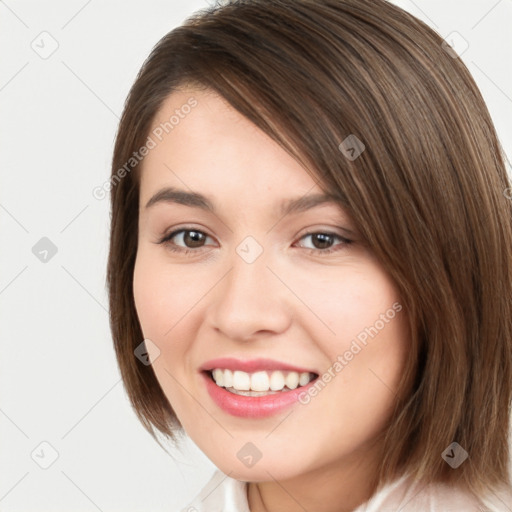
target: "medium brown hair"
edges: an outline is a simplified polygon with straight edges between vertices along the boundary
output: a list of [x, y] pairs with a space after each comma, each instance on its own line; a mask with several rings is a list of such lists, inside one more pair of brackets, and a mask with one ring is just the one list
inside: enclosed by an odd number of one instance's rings
[[[407, 472], [423, 482], [453, 483], [483, 493], [495, 486], [510, 485], [509, 434], [512, 393], [512, 209], [504, 191], [510, 187], [499, 142], [483, 98], [463, 62], [443, 46], [443, 39], [423, 22], [383, 0], [242, 0], [200, 11], [160, 40], [145, 62], [127, 98], [117, 136], [112, 163], [112, 178], [145, 142], [158, 109], [171, 92], [190, 84], [215, 91], [305, 166], [325, 192], [334, 193], [396, 286], [411, 329], [410, 354], [394, 412], [383, 436], [383, 457], [377, 473], [380, 484]], [[144, 340], [135, 309], [132, 282], [137, 247], [140, 164], [111, 186], [111, 232], [107, 279], [109, 291], [111, 329], [124, 384], [137, 414], [152, 436], [161, 433], [173, 440], [182, 429], [152, 370], [134, 358], [134, 349]], [[454, 471], [440, 455], [454, 441], [467, 451], [470, 458]], [[350, 135], [355, 135], [366, 147], [358, 159], [345, 158], [338, 145]]]

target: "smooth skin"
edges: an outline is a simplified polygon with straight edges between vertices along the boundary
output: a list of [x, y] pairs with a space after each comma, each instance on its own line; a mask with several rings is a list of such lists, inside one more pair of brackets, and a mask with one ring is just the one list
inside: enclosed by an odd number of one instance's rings
[[[401, 300], [392, 281], [360, 238], [351, 220], [338, 204], [330, 202], [296, 214], [279, 215], [283, 201], [322, 191], [311, 174], [282, 148], [211, 90], [184, 89], [171, 93], [158, 113], [151, 129], [157, 128], [193, 97], [197, 103], [143, 159], [140, 194], [138, 249], [134, 273], [134, 300], [144, 336], [161, 350], [153, 365], [157, 379], [188, 435], [222, 472], [247, 483], [250, 511], [283, 511], [348, 512], [369, 498], [369, 482], [382, 446], [375, 439], [384, 428], [396, 401], [396, 393], [408, 352], [409, 339], [404, 310], [396, 314], [308, 404], [297, 403], [272, 417], [259, 419], [234, 417], [220, 409], [209, 396], [198, 367], [217, 356], [243, 359], [268, 358], [325, 373], [350, 346], [353, 340]], [[148, 200], [164, 186], [202, 193], [215, 205], [216, 214], [183, 204], [160, 202], [146, 208]], [[247, 263], [235, 250], [250, 235], [264, 251], [253, 263]], [[249, 441], [263, 454], [259, 462], [248, 468], [236, 454]], [[186, 228], [166, 243], [158, 244], [167, 234]], [[346, 243], [347, 230], [354, 232], [351, 243]], [[322, 233], [334, 233], [333, 237], [322, 238]], [[190, 250], [188, 254], [170, 249]]]

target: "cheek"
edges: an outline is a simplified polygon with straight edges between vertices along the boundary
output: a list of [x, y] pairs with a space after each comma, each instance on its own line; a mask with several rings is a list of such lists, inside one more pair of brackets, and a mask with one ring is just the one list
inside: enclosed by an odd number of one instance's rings
[[181, 422], [178, 412], [182, 410], [187, 410], [186, 403], [182, 403], [185, 398], [178, 383], [183, 381], [183, 376], [190, 370], [186, 364], [188, 347], [186, 343], [179, 340], [187, 340], [187, 333], [182, 330], [188, 326], [187, 322], [181, 321], [185, 316], [189, 319], [191, 306], [198, 301], [198, 292], [194, 283], [194, 276], [178, 272], [176, 268], [162, 260], [162, 256], [146, 250], [142, 247], [137, 254], [133, 277], [133, 291], [136, 310], [144, 338], [152, 341], [159, 349], [159, 356], [153, 361], [152, 366], [156, 377], [168, 399], [171, 403]]
[[164, 293], [165, 288], [160, 280], [157, 279], [158, 273], [149, 256], [142, 251], [139, 250], [135, 264], [133, 279], [133, 290], [135, 306], [140, 324], [145, 338], [156, 339], [163, 325], [163, 321], [161, 308], [162, 300], [165, 298]]
[[194, 270], [193, 265], [176, 265], [170, 264], [164, 251], [159, 252], [141, 247], [138, 253], [134, 269], [133, 282], [134, 302], [144, 338], [156, 344], [159, 350], [159, 356], [153, 361], [152, 366], [157, 379], [181, 421], [180, 411], [191, 411], [189, 397], [179, 385], [197, 371], [191, 357], [198, 330], [204, 316], [202, 310], [202, 300], [215, 283], [212, 279], [206, 279], [202, 273]]
[[[308, 278], [301, 280], [296, 280], [295, 287], [297, 294], [307, 307], [306, 313], [319, 328], [318, 333], [318, 340], [327, 340], [327, 346], [331, 347], [330, 353], [345, 349], [346, 344], [358, 336], [364, 338], [365, 329], [371, 327], [377, 322], [377, 327], [381, 326], [380, 315], [385, 315], [399, 299], [391, 282], [380, 270], [370, 265], [364, 267], [348, 266], [335, 271], [331, 268], [329, 273], [317, 275], [315, 279]], [[391, 310], [390, 314], [396, 315]]]
[[380, 420], [386, 417], [394, 403], [408, 351], [408, 333], [405, 315], [398, 295], [390, 279], [379, 268], [368, 265], [364, 270], [349, 268], [341, 270], [335, 277], [316, 282], [314, 287], [310, 286], [306, 301], [315, 316], [314, 323], [319, 325], [317, 343], [330, 362], [330, 376], [326, 375], [328, 392], [323, 394], [326, 403], [338, 403], [337, 407], [330, 409], [328, 414], [335, 426], [348, 418], [357, 418], [357, 424], [378, 428]]
[[200, 299], [208, 289], [206, 284], [197, 272], [179, 269], [165, 261], [165, 256], [142, 248], [138, 252], [133, 275], [133, 289], [135, 305], [144, 336], [148, 338], [163, 341], [172, 337], [174, 327]]

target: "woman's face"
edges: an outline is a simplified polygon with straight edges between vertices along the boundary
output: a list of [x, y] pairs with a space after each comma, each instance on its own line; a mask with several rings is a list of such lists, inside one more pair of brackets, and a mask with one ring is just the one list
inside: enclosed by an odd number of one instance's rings
[[[255, 481], [290, 478], [328, 467], [349, 467], [349, 461], [372, 456], [371, 442], [382, 431], [395, 403], [408, 346], [405, 314], [392, 281], [365, 246], [345, 212], [334, 202], [307, 202], [322, 191], [310, 174], [276, 143], [211, 91], [189, 90], [172, 93], [155, 118], [141, 175], [138, 249], [134, 273], [134, 295], [137, 312], [158, 381], [188, 435], [222, 472], [240, 480]], [[168, 187], [181, 195], [160, 192]], [[166, 243], [158, 242], [176, 232]], [[300, 198], [295, 208], [285, 209]]]

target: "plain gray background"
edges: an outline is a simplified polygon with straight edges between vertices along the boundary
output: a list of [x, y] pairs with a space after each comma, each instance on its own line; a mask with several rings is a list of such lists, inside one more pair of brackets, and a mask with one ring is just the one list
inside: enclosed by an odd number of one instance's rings
[[[120, 511], [175, 511], [188, 504], [206, 482], [216, 467], [190, 442], [170, 456], [157, 445], [138, 422], [129, 405], [120, 380], [109, 331], [105, 277], [109, 224], [109, 202], [93, 198], [92, 190], [109, 179], [113, 142], [124, 100], [142, 62], [159, 39], [197, 9], [210, 5], [206, 0], [102, 1], [98, 0], [22, 1], [0, 1], [2, 57], [0, 61], [1, 153], [0, 219], [2, 247], [0, 254], [0, 305], [2, 355], [0, 359], [0, 508], [1, 512]], [[443, 0], [402, 0], [395, 2], [427, 23], [454, 44], [482, 91], [509, 159], [512, 152], [512, 31], [512, 0], [447, 1]], [[41, 248], [48, 251], [44, 262], [37, 255]]]

